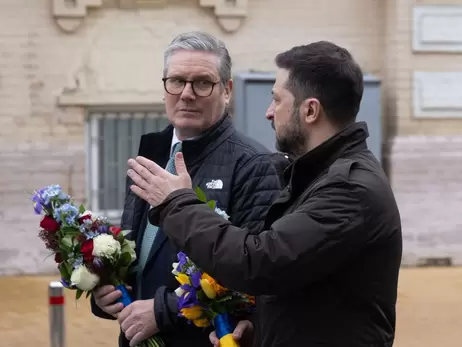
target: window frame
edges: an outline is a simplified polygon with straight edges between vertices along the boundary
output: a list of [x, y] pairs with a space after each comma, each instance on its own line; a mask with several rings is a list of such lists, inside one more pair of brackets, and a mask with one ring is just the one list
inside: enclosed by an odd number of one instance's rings
[[[119, 209], [102, 209], [100, 206], [100, 191], [99, 187], [100, 167], [100, 149], [99, 145], [100, 135], [99, 129], [100, 124], [97, 120], [107, 117], [111, 114], [115, 115], [115, 119], [124, 119], [123, 114], [130, 114], [132, 118], [137, 113], [144, 113], [146, 117], [149, 114], [158, 114], [151, 119], [163, 118], [167, 119], [165, 108], [161, 105], [153, 105], [147, 106], [137, 105], [135, 106], [107, 106], [87, 107], [85, 110], [85, 118], [84, 122], [85, 126], [84, 132], [85, 148], [85, 183], [86, 181], [85, 193], [87, 204], [87, 209], [91, 210], [94, 214], [107, 217], [109, 221], [116, 224], [120, 223], [120, 219], [123, 212], [123, 206]], [[125, 186], [122, 188], [125, 190]]]

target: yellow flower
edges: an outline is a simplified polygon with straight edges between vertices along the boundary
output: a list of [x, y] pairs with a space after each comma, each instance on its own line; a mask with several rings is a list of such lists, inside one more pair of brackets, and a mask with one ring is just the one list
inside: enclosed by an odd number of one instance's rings
[[[205, 273], [203, 273], [201, 281], [201, 286], [207, 296], [212, 299], [216, 297], [216, 295], [220, 295], [228, 291], [228, 289], [218, 284], [212, 277]], [[207, 290], [211, 288], [213, 291], [209, 291], [209, 294], [207, 294]], [[203, 282], [207, 288], [208, 289], [204, 289], [204, 287]], [[216, 293], [213, 295], [212, 292]], [[209, 296], [210, 293], [212, 296]]]
[[207, 318], [199, 318], [201, 319], [197, 319], [193, 320], [194, 325], [196, 325], [198, 327], [203, 327], [201, 328], [207, 327], [211, 324]]
[[201, 287], [204, 292], [208, 298], [213, 299], [216, 297], [217, 293], [208, 279], [201, 279], [200, 282]]
[[198, 306], [192, 306], [194, 307], [186, 308], [182, 308], [180, 312], [186, 319], [191, 320], [198, 320], [202, 315], [202, 309]]
[[180, 273], [175, 277], [178, 282], [182, 285], [186, 284], [191, 285], [189, 277], [186, 274]]

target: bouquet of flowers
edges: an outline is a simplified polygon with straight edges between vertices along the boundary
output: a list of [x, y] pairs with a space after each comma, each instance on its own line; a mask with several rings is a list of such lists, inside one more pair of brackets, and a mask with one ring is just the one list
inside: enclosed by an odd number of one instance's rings
[[[39, 237], [44, 241], [46, 248], [52, 252], [62, 278], [61, 282], [65, 288], [76, 290], [76, 299], [80, 298], [85, 291], [87, 299], [95, 287], [99, 285], [112, 284], [124, 294], [118, 301], [128, 306], [132, 301], [125, 286], [125, 282], [131, 265], [136, 259], [135, 242], [126, 239], [127, 231], [123, 231], [107, 222], [106, 218], [95, 216], [82, 205], [78, 208], [73, 202], [71, 197], [63, 192], [59, 185], [51, 185], [36, 191], [32, 197], [35, 213], [45, 215], [40, 223]], [[165, 343], [160, 336], [154, 336], [139, 345], [141, 347], [164, 347]]]
[[[192, 260], [188, 258], [186, 254], [181, 251], [178, 255], [178, 262], [172, 264], [173, 268], [172, 272], [181, 286], [175, 291], [179, 299], [178, 305], [179, 315], [185, 318], [190, 322], [199, 327], [207, 327], [212, 324], [215, 328], [218, 339], [219, 338], [221, 347], [237, 347], [240, 345], [231, 337], [235, 327], [231, 317], [237, 317], [247, 315], [255, 309], [255, 300], [252, 296], [225, 288], [219, 284], [210, 276], [194, 264]], [[215, 200], [207, 201], [204, 192], [197, 187], [195, 191], [199, 199], [204, 202], [217, 213], [226, 219], [230, 218], [225, 212], [217, 208]]]

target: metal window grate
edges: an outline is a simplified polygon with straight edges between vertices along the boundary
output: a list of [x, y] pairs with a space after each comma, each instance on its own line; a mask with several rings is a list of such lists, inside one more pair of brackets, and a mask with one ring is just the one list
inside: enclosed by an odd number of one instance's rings
[[150, 111], [142, 112], [92, 112], [88, 113], [87, 124], [87, 188], [87, 194], [90, 208], [95, 212], [106, 216], [115, 222], [120, 218], [123, 208], [125, 192], [125, 184], [128, 159], [137, 155], [141, 135], [162, 130], [169, 124], [165, 114]]

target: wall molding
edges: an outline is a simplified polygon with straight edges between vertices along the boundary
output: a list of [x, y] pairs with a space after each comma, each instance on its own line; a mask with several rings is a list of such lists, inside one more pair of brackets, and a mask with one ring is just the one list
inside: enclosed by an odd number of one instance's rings
[[416, 70], [413, 74], [413, 115], [417, 118], [462, 118], [462, 71], [426, 72]]
[[64, 32], [71, 33], [77, 31], [84, 21], [87, 14], [89, 8], [100, 8], [103, 4], [103, 0], [74, 0], [74, 4], [70, 4], [67, 0], [52, 0], [52, 15], [56, 23]]
[[210, 7], [214, 9], [214, 13], [221, 28], [227, 32], [234, 32], [238, 30], [241, 26], [248, 15], [248, 0], [200, 0], [200, 7]]
[[462, 5], [426, 5], [422, 6], [415, 6], [413, 9], [413, 28], [412, 47], [414, 52], [451, 52], [453, 53], [462, 52]]
[[[104, 0], [74, 0], [71, 2], [67, 0], [51, 0], [52, 4], [51, 8], [52, 16], [60, 29], [67, 33], [75, 33], [81, 26], [88, 14], [88, 10], [92, 8], [96, 9], [104, 7]], [[199, 0], [199, 6], [205, 8], [212, 8], [218, 23], [223, 30], [227, 32], [234, 32], [238, 30], [248, 15], [248, 0]], [[118, 0], [117, 7], [121, 9], [129, 10], [142, 9], [152, 9], [164, 7], [168, 4], [168, 0]]]

